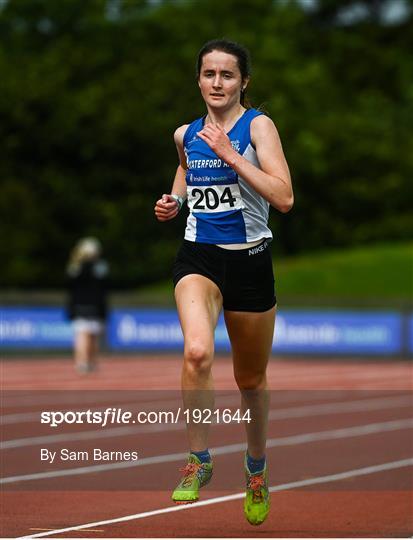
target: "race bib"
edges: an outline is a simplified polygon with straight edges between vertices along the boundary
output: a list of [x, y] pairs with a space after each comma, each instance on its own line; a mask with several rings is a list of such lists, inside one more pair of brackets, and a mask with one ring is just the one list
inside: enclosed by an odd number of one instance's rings
[[231, 211], [244, 208], [239, 186], [238, 184], [231, 184], [229, 185], [199, 186], [188, 186], [187, 191], [187, 200], [188, 206], [191, 212], [200, 213], [211, 213]]

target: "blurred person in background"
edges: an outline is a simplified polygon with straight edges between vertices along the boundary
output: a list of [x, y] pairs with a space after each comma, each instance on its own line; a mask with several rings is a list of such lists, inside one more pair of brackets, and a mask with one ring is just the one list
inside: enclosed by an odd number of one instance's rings
[[83, 374], [93, 371], [96, 366], [100, 337], [103, 332], [107, 313], [107, 281], [109, 269], [106, 261], [102, 259], [102, 248], [98, 239], [91, 237], [86, 237], [78, 241], [71, 253], [67, 267], [68, 289], [68, 297], [67, 314], [73, 324], [74, 334], [74, 353], [75, 367], [78, 373]]
[[[186, 198], [190, 209], [184, 240], [174, 264], [175, 297], [184, 337], [184, 358], [182, 374], [183, 401], [186, 410], [213, 411], [214, 405], [212, 370], [214, 351], [214, 332], [222, 307], [231, 344], [235, 379], [241, 392], [243, 411], [251, 412], [251, 423], [246, 422], [247, 450], [245, 457], [246, 493], [243, 510], [249, 523], [259, 525], [267, 518], [270, 506], [266, 458], [265, 454], [269, 403], [266, 370], [272, 347], [276, 306], [270, 242], [273, 236], [267, 224], [270, 205], [282, 212], [288, 212], [294, 203], [290, 174], [278, 133], [271, 119], [260, 111], [249, 107], [244, 98], [250, 78], [249, 54], [245, 48], [227, 40], [214, 40], [204, 45], [199, 54], [197, 64], [197, 81], [208, 113], [188, 125], [180, 126], [174, 134], [180, 162], [170, 194], [164, 194], [155, 204], [155, 216], [164, 223], [176, 216]], [[183, 477], [171, 496], [175, 503], [184, 504], [198, 501], [200, 487], [206, 485], [212, 477], [213, 465], [208, 446], [208, 423], [188, 421], [187, 427], [190, 449], [187, 466], [182, 469]]]

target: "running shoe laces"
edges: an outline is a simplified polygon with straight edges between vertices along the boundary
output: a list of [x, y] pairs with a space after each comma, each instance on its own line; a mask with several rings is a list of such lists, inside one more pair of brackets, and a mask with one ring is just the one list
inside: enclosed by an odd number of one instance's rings
[[172, 495], [172, 500], [178, 504], [185, 504], [194, 502], [199, 499], [199, 489], [208, 483], [212, 477], [213, 469], [212, 462], [205, 463], [201, 463], [197, 456], [190, 454], [186, 466], [178, 470], [183, 473], [183, 475], [180, 482]]
[[183, 477], [181, 481], [182, 487], [186, 487], [190, 485], [193, 481], [195, 476], [198, 476], [198, 473], [202, 467], [202, 465], [195, 463], [186, 463], [188, 464], [184, 467], [179, 469], [179, 471], [183, 473]]
[[265, 487], [265, 482], [264, 477], [262, 472], [261, 474], [252, 476], [249, 477], [248, 482], [247, 489], [249, 489], [253, 491], [254, 492], [254, 496], [258, 498], [262, 498], [263, 495], [261, 489], [263, 487]]
[[244, 503], [244, 510], [245, 516], [249, 523], [253, 525], [259, 525], [264, 522], [268, 515], [270, 508], [270, 496], [268, 488], [267, 475], [267, 467], [265, 466], [263, 471], [254, 474], [249, 471], [246, 461], [245, 463], [246, 485], [246, 495]]

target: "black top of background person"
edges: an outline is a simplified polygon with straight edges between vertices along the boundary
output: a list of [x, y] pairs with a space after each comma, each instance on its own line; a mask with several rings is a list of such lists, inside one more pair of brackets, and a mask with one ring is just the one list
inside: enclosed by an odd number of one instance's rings
[[94, 238], [86, 238], [79, 241], [72, 252], [67, 269], [68, 287], [68, 297], [67, 314], [70, 319], [80, 318], [106, 320], [107, 312], [108, 273], [109, 271], [107, 262], [101, 258], [101, 246], [98, 240]]

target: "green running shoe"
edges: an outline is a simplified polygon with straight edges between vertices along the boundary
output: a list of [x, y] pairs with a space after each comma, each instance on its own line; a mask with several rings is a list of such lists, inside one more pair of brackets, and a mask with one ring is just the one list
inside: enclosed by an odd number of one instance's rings
[[211, 479], [213, 472], [213, 465], [212, 461], [208, 463], [203, 463], [193, 454], [189, 454], [187, 465], [179, 470], [184, 473], [182, 478], [172, 495], [172, 500], [177, 504], [187, 504], [195, 502], [199, 499], [199, 489], [208, 483]]
[[270, 496], [268, 488], [267, 471], [267, 467], [265, 466], [264, 470], [260, 472], [252, 474], [248, 468], [246, 458], [245, 459], [245, 469], [247, 486], [246, 489], [246, 497], [244, 503], [244, 509], [245, 517], [251, 525], [259, 525], [263, 523], [269, 514], [270, 506]]

